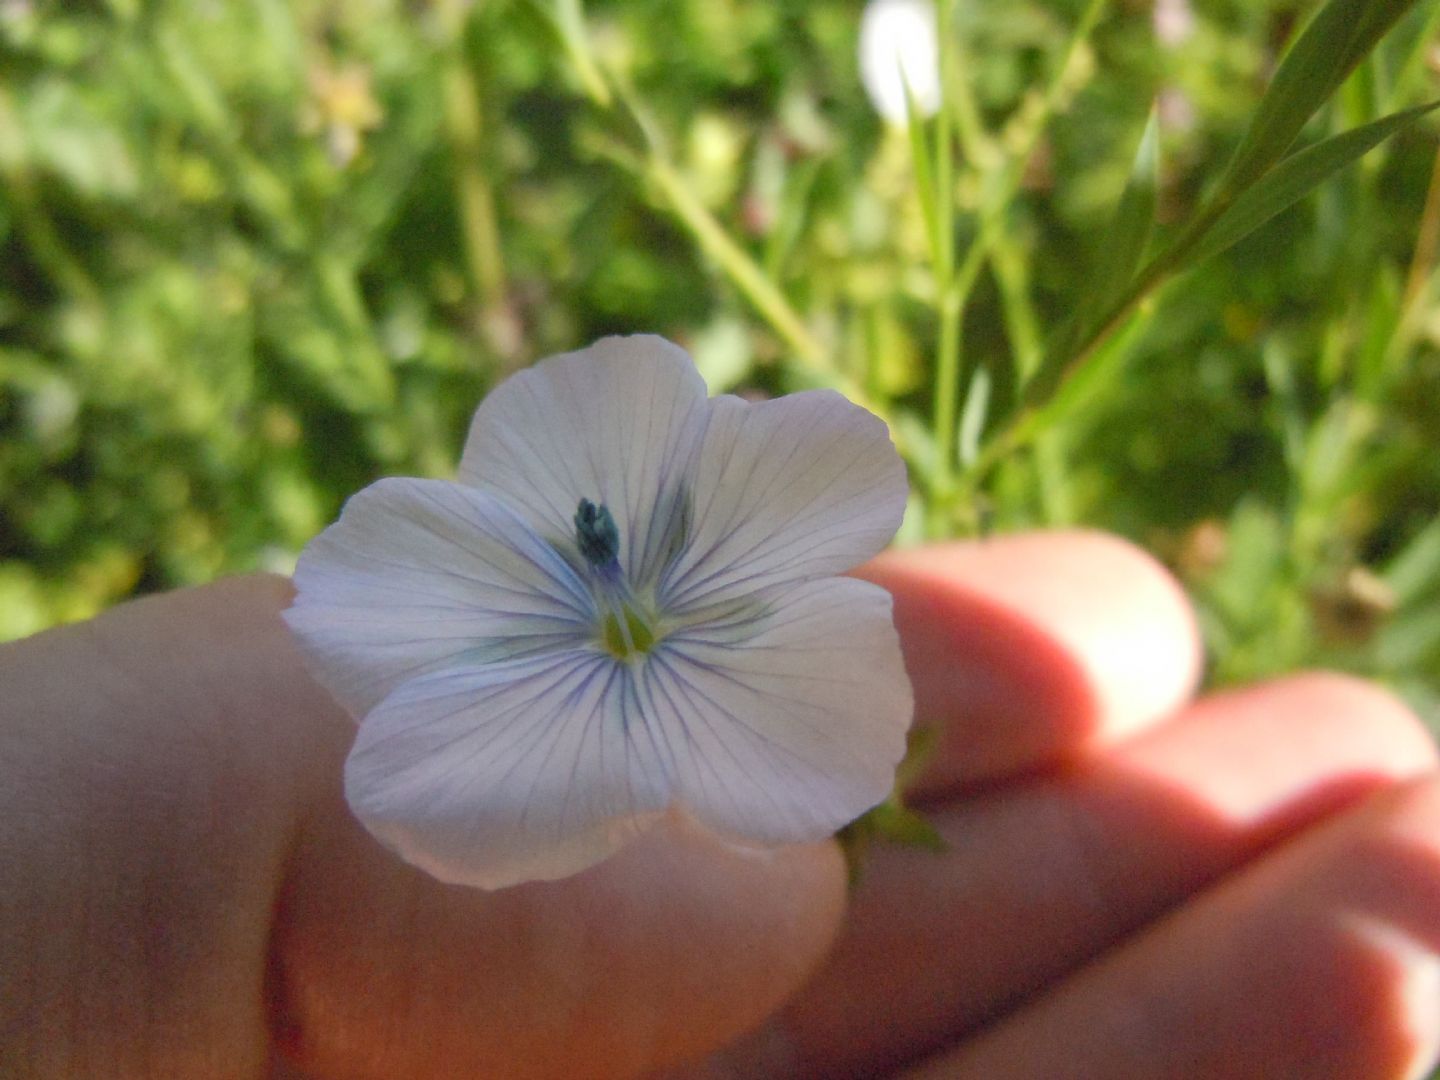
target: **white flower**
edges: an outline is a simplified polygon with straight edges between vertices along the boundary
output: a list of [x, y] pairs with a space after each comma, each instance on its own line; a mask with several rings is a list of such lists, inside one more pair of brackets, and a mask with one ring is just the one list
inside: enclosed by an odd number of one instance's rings
[[285, 615], [319, 679], [361, 723], [345, 772], [347, 799], [366, 828], [398, 854], [443, 880], [491, 888], [572, 874], [604, 858], [669, 812], [682, 813], [731, 840], [769, 844], [821, 839], [887, 796], [913, 707], [886, 591], [839, 574], [883, 549], [898, 526], [906, 496], [905, 473], [882, 422], [831, 391], [812, 391], [758, 404], [727, 396], [710, 399], [688, 355], [659, 337], [613, 338], [541, 363], [496, 387], [476, 412], [456, 482], [387, 478], [358, 493], [302, 554], [296, 572], [297, 599]]
[[859, 59], [862, 82], [876, 110], [891, 124], [905, 125], [908, 115], [906, 84], [921, 113], [928, 118], [939, 109], [942, 99], [935, 6], [931, 0], [871, 0], [863, 13], [860, 32]]

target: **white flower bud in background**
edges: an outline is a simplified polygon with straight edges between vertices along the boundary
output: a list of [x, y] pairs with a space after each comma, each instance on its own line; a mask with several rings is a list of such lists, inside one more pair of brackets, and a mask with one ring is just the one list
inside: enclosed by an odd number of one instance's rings
[[935, 5], [929, 0], [871, 0], [863, 14], [860, 31], [859, 60], [862, 82], [874, 107], [887, 122], [904, 125], [908, 115], [906, 87], [924, 116], [931, 116], [939, 109], [942, 98]]

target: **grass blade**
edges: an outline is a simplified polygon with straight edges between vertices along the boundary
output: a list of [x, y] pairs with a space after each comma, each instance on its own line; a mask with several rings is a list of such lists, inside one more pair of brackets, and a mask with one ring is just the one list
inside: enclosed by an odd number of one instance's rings
[[1397, 113], [1324, 140], [1289, 157], [1241, 194], [1202, 236], [1176, 269], [1195, 264], [1226, 249], [1302, 198], [1330, 176], [1355, 161], [1386, 138], [1416, 121], [1439, 106], [1439, 101]]
[[1073, 357], [1076, 346], [1086, 334], [1094, 334], [1098, 323], [1117, 303], [1133, 280], [1147, 249], [1153, 229], [1158, 195], [1158, 124], [1156, 110], [1152, 108], [1133, 160], [1129, 178], [1104, 237], [1104, 246], [1087, 278], [1089, 286], [1078, 300], [1071, 316], [1053, 338], [1027, 389], [1027, 394], [1033, 395], [1041, 388], [1054, 385], [1060, 373]]
[[1286, 154], [1307, 122], [1391, 27], [1409, 10], [1415, 0], [1329, 0], [1287, 51], [1221, 183], [1222, 198], [1242, 192]]
[[1403, 606], [1421, 598], [1429, 589], [1440, 588], [1440, 521], [1435, 521], [1419, 532], [1382, 571], [1382, 580], [1393, 591], [1397, 605]]
[[940, 233], [937, 199], [950, 195], [937, 192], [927, 139], [925, 117], [917, 102], [902, 66], [900, 72], [907, 105], [907, 127], [915, 176], [915, 186], [934, 262], [939, 265], [941, 258], [941, 247], [953, 241]]
[[1153, 106], [1135, 155], [1130, 176], [1108, 231], [1087, 299], [1084, 303], [1086, 323], [1118, 299], [1135, 274], [1145, 253], [1153, 228], [1157, 201], [1159, 154], [1157, 113]]

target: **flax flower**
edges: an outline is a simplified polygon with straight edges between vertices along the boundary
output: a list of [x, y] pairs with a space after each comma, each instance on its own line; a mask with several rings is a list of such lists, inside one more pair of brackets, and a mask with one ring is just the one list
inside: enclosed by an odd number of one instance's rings
[[488, 888], [569, 875], [596, 863], [667, 814], [678, 814], [742, 845], [821, 839], [886, 797], [913, 707], [886, 592], [839, 574], [881, 550], [898, 526], [907, 491], [903, 468], [880, 421], [831, 391], [811, 391], [757, 404], [726, 396], [710, 399], [688, 355], [661, 338], [630, 336], [546, 360], [499, 385], [476, 411], [456, 481], [384, 479], [350, 498], [341, 516], [305, 549], [296, 572], [297, 598], [285, 616], [318, 678], [360, 723], [344, 775], [347, 799], [364, 826], [399, 855], [443, 880]]

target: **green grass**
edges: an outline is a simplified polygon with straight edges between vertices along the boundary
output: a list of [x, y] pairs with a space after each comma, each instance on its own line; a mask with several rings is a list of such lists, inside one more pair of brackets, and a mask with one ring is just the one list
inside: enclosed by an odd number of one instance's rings
[[1136, 539], [1174, 566], [1200, 604], [1217, 684], [1318, 664], [1379, 676], [1440, 717], [1440, 187], [1434, 118], [1381, 119], [1438, 97], [1435, 6], [1333, 0], [1287, 66], [1278, 61], [1319, 6], [1274, 0], [1195, 0], [1193, 31], [1175, 45], [1157, 43], [1147, 2], [943, 4], [946, 103], [938, 116], [909, 130], [886, 128], [864, 97], [855, 56], [860, 3], [672, 2], [292, 3], [281, 0], [8, 2], [0, 19], [0, 638], [90, 614], [129, 595], [258, 567], [284, 568], [351, 492], [380, 474], [447, 475], [476, 401], [511, 369], [612, 331], [657, 331], [690, 348], [715, 391], [835, 385], [888, 418], [910, 465], [915, 492], [905, 540], [1064, 525], [1109, 528]]

